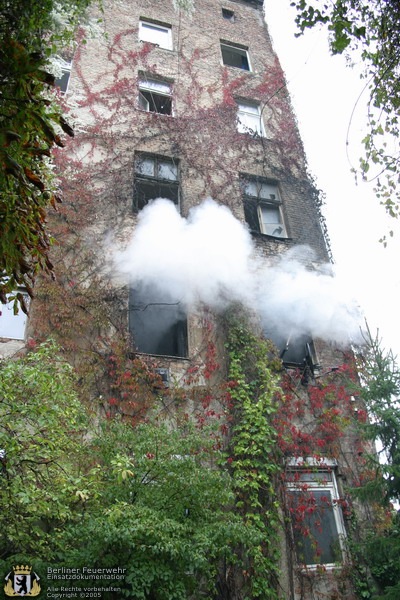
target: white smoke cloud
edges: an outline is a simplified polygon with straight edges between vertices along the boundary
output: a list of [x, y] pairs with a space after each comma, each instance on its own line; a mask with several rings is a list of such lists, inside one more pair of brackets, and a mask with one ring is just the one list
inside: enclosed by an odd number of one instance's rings
[[172, 202], [157, 198], [139, 213], [138, 224], [126, 249], [117, 253], [115, 259], [117, 270], [127, 276], [132, 284], [148, 286], [188, 307], [193, 307], [201, 301], [216, 309], [222, 308], [237, 300], [259, 313], [266, 331], [276, 330], [285, 335], [297, 336], [307, 334], [338, 343], [356, 342], [360, 340], [360, 315], [354, 300], [346, 293], [337, 278], [332, 276], [330, 264], [314, 270], [307, 268], [313, 261], [313, 252], [305, 246], [294, 248], [268, 264], [256, 256], [255, 247], [248, 229], [224, 206], [219, 205], [210, 199], [190, 210], [187, 220], [181, 216]]

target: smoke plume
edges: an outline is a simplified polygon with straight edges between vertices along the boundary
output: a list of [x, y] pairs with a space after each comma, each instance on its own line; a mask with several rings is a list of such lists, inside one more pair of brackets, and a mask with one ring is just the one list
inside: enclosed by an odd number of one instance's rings
[[273, 330], [295, 337], [306, 334], [329, 341], [345, 344], [358, 341], [360, 337], [360, 314], [355, 303], [332, 274], [330, 264], [309, 269], [313, 262], [312, 250], [303, 246], [295, 248], [269, 263], [257, 256], [252, 238], [246, 226], [236, 219], [228, 208], [209, 199], [191, 210], [187, 218], [181, 217], [172, 201], [158, 198], [149, 204], [139, 213], [138, 224], [126, 249], [116, 254], [115, 261], [118, 271], [126, 275], [134, 286], [156, 290], [157, 294], [189, 308], [203, 302], [215, 309], [221, 309], [238, 300], [259, 314], [266, 332]]

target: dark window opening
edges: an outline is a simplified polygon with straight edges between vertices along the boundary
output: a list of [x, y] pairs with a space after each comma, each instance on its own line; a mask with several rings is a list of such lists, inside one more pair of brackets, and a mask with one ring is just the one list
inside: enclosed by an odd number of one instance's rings
[[223, 18], [232, 22], [234, 22], [235, 18], [235, 16], [234, 11], [228, 9], [222, 8], [222, 14]]
[[153, 287], [145, 286], [138, 286], [130, 289], [129, 304], [129, 329], [138, 351], [148, 354], [176, 357], [188, 357], [188, 347], [187, 318], [186, 313], [179, 300], [162, 293]]
[[169, 183], [147, 181], [147, 180], [136, 179], [134, 188], [135, 198], [135, 207], [137, 210], [141, 210], [152, 200], [159, 198], [164, 198], [170, 200], [178, 206], [179, 204], [179, 189], [178, 185], [173, 185]]
[[159, 198], [164, 198], [172, 201], [175, 205], [179, 206], [179, 193], [178, 166], [177, 162], [169, 158], [142, 154], [137, 157], [135, 163], [134, 196], [134, 206], [135, 210], [141, 210], [152, 200]]
[[235, 67], [244, 70], [250, 71], [250, 65], [247, 50], [243, 48], [231, 45], [221, 44], [221, 50], [223, 62], [224, 65]]
[[68, 89], [69, 82], [71, 70], [71, 66], [67, 68], [62, 68], [62, 73], [60, 77], [55, 78], [55, 80], [54, 84], [62, 93], [66, 93]]
[[152, 91], [140, 90], [139, 95], [139, 101], [140, 107], [147, 111], [161, 114], [172, 115], [172, 98], [169, 96], [158, 94]]
[[277, 348], [281, 359], [285, 367], [303, 369], [308, 367], [312, 373], [319, 368], [314, 344], [312, 338], [307, 334], [292, 335], [279, 332], [274, 328], [265, 332], [265, 336], [272, 341]]

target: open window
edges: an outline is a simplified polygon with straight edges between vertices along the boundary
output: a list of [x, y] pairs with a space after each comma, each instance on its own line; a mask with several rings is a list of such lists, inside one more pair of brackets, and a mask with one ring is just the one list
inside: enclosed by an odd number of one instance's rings
[[136, 157], [135, 162], [134, 185], [134, 206], [135, 210], [141, 210], [152, 200], [159, 198], [163, 198], [171, 200], [175, 205], [179, 206], [179, 177], [178, 162], [171, 158], [140, 153]]
[[140, 19], [139, 24], [139, 40], [152, 43], [161, 47], [162, 48], [172, 50], [172, 33], [171, 26], [166, 24]]
[[243, 176], [241, 179], [245, 219], [249, 227], [252, 232], [260, 233], [278, 238], [286, 238], [287, 234], [282, 212], [282, 203], [279, 190], [278, 185], [261, 178], [247, 176]]
[[[7, 294], [8, 303], [4, 304], [0, 302], [0, 338], [19, 340], [24, 340], [27, 321], [28, 317], [23, 311], [20, 306], [18, 312], [14, 312], [14, 301], [15, 293]], [[22, 290], [18, 290], [24, 297], [25, 304], [29, 306], [29, 296]]]
[[247, 133], [251, 135], [265, 137], [265, 130], [262, 118], [261, 109], [259, 104], [255, 102], [250, 102], [238, 101], [237, 124], [237, 128], [240, 133]]
[[338, 489], [334, 469], [328, 466], [315, 467], [304, 464], [302, 468], [290, 470], [287, 474], [287, 499], [290, 515], [297, 559], [298, 563], [306, 566], [316, 568], [319, 564], [328, 567], [334, 567], [343, 562], [344, 556], [344, 547], [345, 529], [340, 506]]
[[139, 79], [139, 107], [143, 110], [156, 113], [170, 115], [172, 114], [172, 95], [171, 84], [167, 82], [155, 79], [145, 78]]
[[179, 300], [159, 291], [154, 286], [138, 285], [130, 289], [129, 304], [129, 329], [136, 347], [138, 351], [148, 354], [187, 358], [188, 349], [187, 315]]
[[248, 52], [246, 47], [238, 45], [228, 42], [221, 42], [221, 48], [222, 60], [223, 64], [227, 66], [234, 67], [247, 71], [251, 71], [250, 62]]
[[304, 333], [296, 333], [283, 331], [277, 327], [271, 325], [265, 328], [264, 333], [265, 337], [271, 340], [277, 348], [279, 355], [285, 367], [299, 369], [301, 372], [306, 370], [313, 375], [320, 367], [318, 363], [316, 351], [312, 337], [308, 334]]

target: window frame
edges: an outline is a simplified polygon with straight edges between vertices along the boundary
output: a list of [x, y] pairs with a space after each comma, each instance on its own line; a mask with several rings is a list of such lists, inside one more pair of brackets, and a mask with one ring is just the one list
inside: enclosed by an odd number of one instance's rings
[[[142, 210], [149, 202], [158, 197], [163, 197], [174, 203], [180, 213], [180, 169], [179, 160], [173, 158], [145, 152], [137, 152], [134, 158], [134, 179], [133, 183], [134, 189], [133, 207], [135, 212]], [[161, 189], [173, 191], [170, 198], [168, 195], [157, 195], [153, 198], [150, 198], [143, 204], [138, 197], [140, 184], [148, 189], [153, 186]], [[138, 170], [137, 166], [140, 162], [140, 160], [154, 163], [154, 175]], [[172, 165], [176, 171], [175, 178], [170, 178], [160, 176], [160, 170], [163, 165]], [[173, 170], [170, 171], [173, 175]]]
[[[154, 77], [140, 76], [138, 83], [138, 99], [139, 109], [156, 114], [160, 114], [169, 116], [173, 116], [172, 91], [172, 82]], [[154, 97], [153, 104], [157, 109], [156, 98], [167, 98], [170, 100], [169, 104], [170, 108], [170, 112], [163, 112], [156, 110], [152, 110], [150, 106], [150, 102], [143, 93], [143, 92]]]
[[[235, 68], [245, 72], [252, 72], [252, 67], [249, 54], [248, 47], [236, 43], [223, 40], [220, 40], [220, 48], [222, 63], [225, 66]], [[247, 67], [237, 65], [226, 62], [225, 63], [226, 53], [224, 57], [223, 49], [227, 49], [231, 51], [233, 55], [240, 56], [246, 59]]]
[[[278, 182], [260, 177], [243, 174], [240, 177], [240, 182], [245, 215], [245, 219], [252, 232], [270, 237], [276, 239], [288, 239], [288, 234], [283, 211], [283, 204]], [[275, 235], [264, 230], [265, 226], [263, 222], [261, 213], [262, 207], [272, 207], [277, 210], [280, 221], [276, 225], [282, 227], [282, 235]], [[263, 186], [267, 186], [274, 189], [276, 198], [267, 198], [260, 195]], [[259, 187], [257, 195], [253, 195], [246, 190], [246, 184], [254, 184]], [[252, 227], [254, 220], [254, 215], [256, 215], [257, 221], [257, 228]], [[250, 212], [254, 214], [249, 218]]]
[[[325, 459], [319, 462], [314, 459], [307, 459], [302, 463], [300, 458], [296, 460], [292, 460], [288, 467], [287, 474], [309, 475], [309, 481], [301, 480], [286, 481], [286, 491], [288, 498], [288, 506], [290, 503], [290, 492], [292, 492], [292, 498], [294, 498], [293, 492], [305, 492], [303, 493], [324, 492], [331, 500], [331, 504], [329, 508], [333, 519], [338, 547], [337, 551], [340, 556], [340, 560], [333, 562], [305, 562], [300, 559], [298, 552], [298, 542], [296, 542], [296, 537], [299, 539], [301, 532], [296, 536], [295, 529], [292, 516], [291, 528], [295, 546], [296, 557], [299, 564], [308, 569], [315, 570], [322, 566], [327, 569], [340, 568], [345, 561], [345, 548], [346, 530], [342, 513], [339, 502], [340, 496], [337, 482], [336, 469], [336, 461], [331, 459]], [[311, 479], [314, 474], [325, 474], [331, 478], [330, 482], [328, 477], [324, 480]]]
[[[266, 132], [263, 120], [261, 106], [259, 102], [254, 101], [236, 100], [238, 108], [237, 113], [237, 128], [239, 133], [248, 134], [253, 136], [266, 137]], [[240, 118], [240, 114], [244, 116], [244, 118], [254, 120], [256, 128], [252, 128], [244, 123]], [[257, 109], [257, 112], [253, 112], [248, 108], [253, 108]]]
[[[138, 36], [140, 41], [153, 44], [161, 48], [168, 50], [173, 50], [172, 28], [171, 25], [142, 17], [140, 17], [139, 22], [139, 27]], [[154, 37], [143, 32], [147, 30], [148, 31], [152, 29], [154, 31], [159, 30], [161, 37], [157, 42]]]

